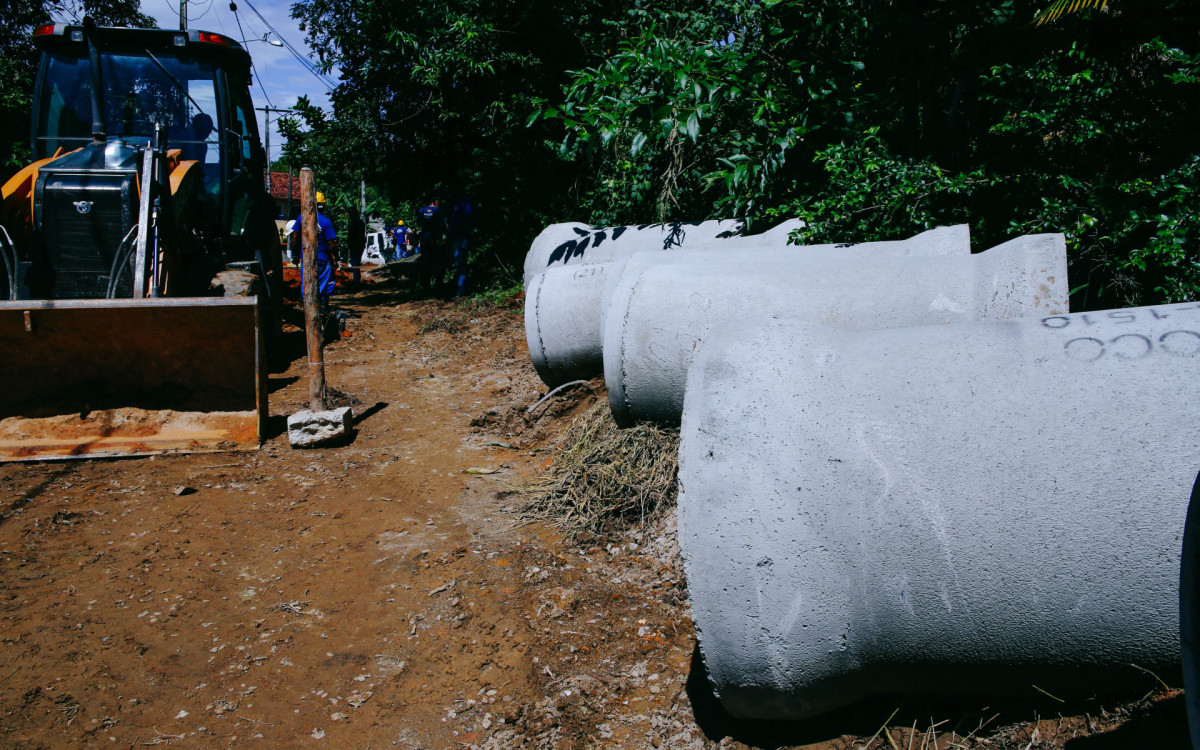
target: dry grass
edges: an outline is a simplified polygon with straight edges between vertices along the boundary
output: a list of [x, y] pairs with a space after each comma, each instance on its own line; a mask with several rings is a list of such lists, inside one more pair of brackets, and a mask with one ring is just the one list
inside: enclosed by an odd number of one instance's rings
[[523, 499], [522, 516], [529, 521], [547, 521], [570, 533], [610, 533], [649, 523], [674, 506], [677, 492], [677, 461], [679, 430], [642, 425], [626, 430], [619, 430], [612, 419], [606, 402], [602, 400], [588, 409], [564, 431], [558, 454], [547, 471], [537, 482], [514, 490]]
[[447, 317], [440, 317], [425, 321], [420, 325], [419, 332], [420, 335], [425, 335], [439, 331], [443, 331], [452, 336], [459, 333], [464, 329], [461, 321], [453, 320]]
[[[1140, 698], [1119, 699], [1110, 709], [1093, 699], [1066, 703], [1057, 707], [1010, 704], [1002, 709], [981, 708], [968, 710], [940, 721], [893, 721], [900, 709], [892, 713], [875, 734], [864, 743], [860, 738], [853, 743], [854, 750], [1029, 750], [1074, 747], [1073, 739], [1109, 734], [1107, 740], [1096, 748], [1188, 748], [1186, 723], [1182, 715], [1182, 689], [1168, 687], [1164, 682]], [[1032, 711], [1032, 720], [1014, 721], [1015, 716]]]

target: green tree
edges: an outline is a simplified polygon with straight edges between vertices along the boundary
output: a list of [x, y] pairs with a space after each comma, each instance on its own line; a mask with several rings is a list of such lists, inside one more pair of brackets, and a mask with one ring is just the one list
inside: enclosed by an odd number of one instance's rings
[[0, 173], [6, 178], [29, 161], [30, 155], [28, 144], [33, 88], [38, 56], [32, 42], [32, 32], [36, 26], [57, 20], [78, 21], [85, 15], [91, 15], [100, 25], [123, 25], [151, 27], [153, 20], [141, 13], [138, 0], [109, 0], [78, 2], [74, 0], [11, 0], [6, 7], [4, 23], [0, 25]]
[[1024, 231], [1066, 231], [1077, 305], [1089, 307], [1196, 297], [1196, 181], [1200, 7], [1178, 0], [1149, 0], [1130, 13], [1115, 5], [1102, 12], [1062, 14], [1052, 25], [1034, 23], [1046, 0], [879, 2], [875, 0], [667, 0], [658, 3], [467, 0], [385, 3], [381, 0], [303, 0], [294, 7], [323, 63], [343, 71], [331, 114], [307, 108], [289, 130], [289, 153], [350, 186], [366, 175], [400, 205], [441, 193], [470, 192], [482, 207], [494, 249], [511, 264], [545, 223], [575, 219], [607, 224], [738, 216], [760, 224], [799, 214], [810, 222], [799, 240], [864, 240], [901, 236], [937, 223], [969, 221], [978, 247], [988, 247]]
[[418, 204], [437, 193], [446, 202], [463, 193], [472, 197], [480, 211], [479, 259], [510, 267], [545, 223], [567, 211], [567, 188], [578, 178], [579, 168], [544, 147], [549, 127], [523, 128], [535, 98], [555, 96], [566, 80], [566, 69], [593, 59], [590, 49], [600, 48], [617, 32], [608, 25], [602, 2], [549, 0], [515, 3], [504, 0], [448, 0], [385, 2], [377, 0], [302, 0], [292, 7], [321, 63], [342, 70], [342, 80], [332, 95], [333, 114], [302, 105], [300, 116], [282, 126], [288, 138], [287, 157], [314, 166], [324, 184], [348, 184], [367, 176], [368, 183], [382, 186], [396, 205]]
[[597, 65], [577, 70], [559, 97], [544, 101], [540, 117], [562, 125], [561, 152], [588, 165], [593, 178], [584, 197], [601, 215], [622, 219], [646, 216], [651, 200], [672, 216], [732, 215], [774, 220], [798, 215], [810, 222], [798, 241], [868, 240], [902, 236], [938, 223], [970, 222], [977, 247], [988, 247], [1022, 231], [1065, 231], [1077, 306], [1092, 307], [1197, 297], [1197, 231], [1188, 203], [1195, 200], [1198, 146], [1197, 7], [1169, 0], [1139, 4], [1137, 13], [1067, 14], [1050, 27], [1032, 24], [1039, 6], [1017, 0], [996, 4], [924, 0], [914, 3], [787, 1], [762, 4], [723, 3], [688, 15], [634, 10], [639, 26], [627, 42]]

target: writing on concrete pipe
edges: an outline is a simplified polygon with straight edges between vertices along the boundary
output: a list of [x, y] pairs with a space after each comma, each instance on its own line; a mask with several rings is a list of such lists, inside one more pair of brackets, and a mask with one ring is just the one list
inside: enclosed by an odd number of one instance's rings
[[879, 693], [1035, 694], [1034, 686], [1060, 697], [1126, 688], [1138, 678], [1131, 663], [1171, 681], [1180, 667], [1179, 581], [1181, 536], [1200, 456], [1200, 380], [1200, 305], [1191, 304], [851, 333], [795, 320], [736, 321], [709, 332], [689, 374], [679, 457], [679, 532], [698, 643], [714, 689], [729, 712], [741, 717], [804, 719]]
[[605, 312], [602, 339], [604, 372], [612, 414], [618, 425], [625, 427], [644, 420], [678, 425], [683, 404], [685, 380], [692, 357], [712, 325], [743, 317], [787, 317], [854, 330], [1011, 318], [1067, 312], [1069, 291], [1064, 237], [1060, 233], [1023, 236], [975, 255], [936, 257], [881, 257], [866, 259], [813, 256], [762, 266], [715, 267], [691, 265], [636, 267], [629, 263], [618, 278]]
[[791, 257], [822, 255], [864, 259], [881, 256], [966, 255], [970, 253], [969, 228], [965, 225], [937, 228], [900, 241], [793, 246], [786, 246], [788, 222], [769, 232], [742, 238], [747, 241], [776, 237], [777, 245], [731, 245], [732, 240], [694, 245], [683, 252], [642, 252], [602, 262], [553, 267], [534, 277], [526, 286], [525, 324], [528, 349], [539, 376], [549, 386], [603, 374], [602, 330], [606, 304], [625, 268], [640, 269], [653, 265], [695, 265], [733, 270], [745, 267], [760, 268], [776, 267], [780, 253]]
[[726, 249], [750, 246], [786, 246], [790, 233], [804, 226], [804, 222], [792, 218], [762, 233], [747, 234], [741, 220], [719, 220], [599, 228], [577, 223], [551, 224], [535, 238], [527, 254], [524, 266], [524, 283], [527, 289], [534, 276], [550, 269], [564, 266], [608, 261], [638, 252], [690, 249], [703, 244], [717, 244]]

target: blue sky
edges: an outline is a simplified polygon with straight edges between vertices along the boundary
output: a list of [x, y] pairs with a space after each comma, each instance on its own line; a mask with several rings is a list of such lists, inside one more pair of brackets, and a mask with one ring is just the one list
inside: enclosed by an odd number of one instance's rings
[[[229, 7], [229, 0], [188, 0], [188, 28], [217, 32], [238, 40], [249, 40], [245, 47], [252, 56], [259, 77], [250, 91], [256, 107], [269, 106], [283, 108], [292, 107], [300, 95], [307, 95], [311, 102], [329, 111], [331, 107], [326, 88], [296, 60], [289, 51], [260, 41], [266, 32], [269, 40], [276, 38], [243, 0], [238, 1], [237, 19]], [[303, 35], [290, 15], [291, 0], [252, 0], [254, 6], [279, 33], [301, 54], [310, 54]], [[155, 19], [161, 28], [178, 28], [178, 0], [142, 0], [141, 10]], [[271, 159], [279, 158], [283, 142], [274, 122], [278, 115], [272, 114]], [[260, 132], [265, 135], [265, 113], [258, 112]], [[336, 70], [327, 76], [336, 82], [339, 77]], [[238, 26], [238, 17], [241, 22], [241, 32]]]

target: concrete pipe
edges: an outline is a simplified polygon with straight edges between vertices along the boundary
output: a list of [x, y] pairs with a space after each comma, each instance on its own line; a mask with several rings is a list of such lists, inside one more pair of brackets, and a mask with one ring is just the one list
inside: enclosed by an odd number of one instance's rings
[[527, 287], [533, 276], [552, 267], [606, 261], [641, 251], [673, 249], [740, 235], [745, 225], [741, 220], [711, 220], [700, 222], [682, 222], [599, 228], [573, 223], [551, 225], [536, 237], [526, 257], [524, 269], [524, 280]]
[[651, 266], [639, 271], [627, 265], [607, 302], [603, 334], [603, 364], [611, 409], [618, 425], [629, 426], [642, 420], [678, 425], [683, 403], [686, 374], [695, 350], [711, 327], [723, 321], [746, 317], [786, 317], [857, 330], [1011, 318], [1068, 311], [1068, 288], [1064, 237], [1058, 233], [1021, 237], [979, 254], [955, 257], [878, 257], [868, 261], [828, 257], [798, 259], [795, 263], [753, 267]]
[[689, 249], [703, 244], [720, 243], [721, 247], [786, 246], [789, 234], [805, 224], [793, 218], [759, 234], [744, 234], [744, 223], [739, 220], [714, 220], [690, 223], [678, 222], [663, 224], [599, 228], [577, 223], [554, 224], [544, 229], [532, 243], [524, 264], [524, 284], [527, 289], [534, 276], [553, 267], [608, 261], [638, 252], [657, 250]]
[[[742, 267], [777, 268], [782, 258], [794, 258], [824, 255], [864, 259], [885, 256], [970, 254], [969, 228], [965, 225], [933, 229], [906, 240], [838, 245], [786, 246], [786, 237], [794, 228], [786, 222], [766, 234], [697, 245], [685, 252], [642, 252], [604, 262], [552, 267], [534, 277], [526, 286], [525, 324], [528, 348], [538, 374], [547, 385], [553, 387], [572, 380], [589, 378], [603, 373], [602, 326], [605, 305], [615, 288], [615, 281], [626, 267], [640, 269], [658, 264], [669, 265], [680, 264], [719, 268]], [[773, 246], [751, 246], [734, 243], [773, 238], [778, 242]]]
[[1200, 381], [1200, 305], [1187, 304], [971, 324], [848, 333], [798, 321], [736, 321], [710, 333], [689, 375], [680, 451], [679, 531], [697, 636], [713, 686], [727, 710], [739, 717], [802, 719], [881, 693], [940, 693], [1085, 695], [1129, 686], [1136, 665], [1170, 681], [1179, 675], [1179, 555], [1188, 500], [1200, 461]]
[[595, 230], [593, 226], [579, 222], [567, 222], [547, 225], [534, 239], [526, 256], [524, 268], [523, 283], [527, 290], [533, 276], [545, 269], [548, 264], [549, 258], [557, 247], [569, 241], [588, 235]]

